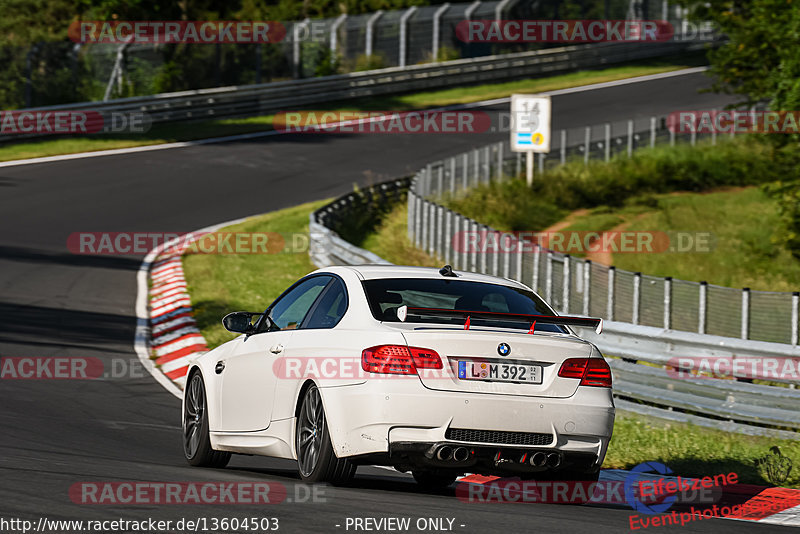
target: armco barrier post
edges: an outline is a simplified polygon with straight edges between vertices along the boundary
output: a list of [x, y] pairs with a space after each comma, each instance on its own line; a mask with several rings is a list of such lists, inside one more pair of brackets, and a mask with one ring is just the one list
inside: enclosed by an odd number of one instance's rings
[[641, 277], [641, 272], [636, 272], [633, 277], [632, 316], [632, 324], [637, 325], [639, 322], [640, 305]]
[[492, 255], [492, 269], [491, 274], [494, 276], [499, 276], [499, 264], [501, 252], [501, 246], [503, 234], [497, 232], [493, 232], [493, 236], [496, 241], [497, 246], [494, 251]]
[[560, 162], [562, 165], [566, 163], [566, 159], [567, 137], [567, 133], [565, 129], [562, 129], [560, 139]]
[[591, 131], [591, 127], [587, 126], [585, 129], [584, 144], [584, 164], [588, 164], [589, 157], [590, 151]]
[[608, 269], [608, 291], [607, 300], [606, 319], [610, 321], [614, 321], [614, 309], [615, 275], [616, 269], [611, 265]]
[[463, 167], [462, 171], [463, 177], [463, 188], [466, 192], [469, 186], [469, 153], [465, 152], [462, 156], [462, 161]]
[[482, 164], [483, 166], [483, 174], [484, 182], [488, 184], [491, 180], [491, 156], [490, 158], [491, 150], [491, 146], [488, 145], [484, 147], [484, 156]]
[[569, 311], [570, 288], [571, 280], [571, 256], [566, 254], [563, 258], [562, 281], [562, 312], [568, 315]]
[[749, 339], [749, 323], [750, 301], [750, 288], [742, 288], [741, 307], [741, 339]]
[[453, 212], [446, 208], [445, 214], [444, 247], [442, 256], [446, 263], [453, 264], [452, 245], [453, 217]]
[[584, 260], [583, 285], [583, 315], [588, 316], [590, 313], [590, 304], [591, 272], [592, 264], [591, 260]]
[[533, 266], [532, 283], [532, 287], [534, 291], [539, 292], [538, 286], [539, 282], [539, 273], [541, 254], [541, 248], [538, 244], [534, 244], [532, 254]]
[[429, 218], [428, 201], [424, 199], [422, 201], [421, 212], [422, 218], [421, 216], [420, 237], [421, 235], [420, 244], [420, 248], [424, 251], [428, 249], [428, 236]]
[[449, 174], [450, 178], [450, 192], [454, 194], [456, 190], [455, 183], [456, 185], [456, 169], [457, 165], [455, 156], [450, 159], [450, 170]]
[[481, 242], [479, 231], [479, 226], [476, 220], [471, 222], [473, 234], [473, 242], [475, 245], [472, 252], [472, 256], [470, 266], [472, 271], [478, 271], [478, 258], [479, 250]]
[[486, 225], [482, 225], [481, 230], [481, 241], [484, 243], [481, 251], [479, 272], [485, 274], [487, 273], [488, 265], [488, 260], [487, 256], [488, 252], [488, 246], [487, 248], [489, 227]]
[[705, 334], [706, 332], [707, 297], [707, 293], [708, 285], [706, 281], [701, 281], [699, 288], [698, 322], [698, 334]]
[[633, 120], [628, 120], [627, 127], [627, 154], [628, 158], [632, 158], [633, 148], [633, 136], [634, 124]]
[[604, 152], [605, 162], [608, 162], [610, 159], [611, 134], [611, 123], [606, 123], [604, 128], [605, 132], [604, 141]]
[[[511, 256], [512, 252], [508, 250], [508, 247], [504, 247], [503, 258], [503, 277], [510, 278], [510, 264]], [[507, 234], [509, 239], [513, 239], [513, 236], [511, 234]]]
[[497, 156], [496, 160], [497, 162], [496, 175], [496, 179], [500, 182], [503, 178], [503, 162], [504, 150], [503, 143], [500, 141], [497, 145]]
[[430, 234], [429, 237], [429, 246], [428, 251], [430, 256], [435, 256], [436, 252], [436, 247], [437, 227], [436, 222], [437, 206], [433, 202], [429, 202], [429, 230]]
[[477, 186], [480, 182], [480, 154], [477, 148], [473, 150], [473, 166], [475, 183]]
[[444, 191], [444, 185], [443, 187], [444, 179], [444, 164], [438, 166], [437, 179], [437, 189], [436, 194], [441, 195]]
[[522, 275], [523, 267], [523, 262], [524, 240], [520, 238], [516, 240], [517, 246], [515, 260], [515, 274], [514, 279], [524, 284]]
[[672, 277], [665, 277], [664, 280], [664, 328], [668, 330], [671, 328], [671, 306], [672, 284]]
[[407, 237], [411, 243], [415, 243], [414, 235], [415, 227], [415, 211], [416, 203], [415, 196], [413, 192], [413, 188], [410, 188], [408, 193], [407, 200]]
[[798, 323], [800, 320], [800, 292], [792, 292], [791, 331], [791, 345], [798, 345]]
[[657, 118], [654, 116], [650, 118], [650, 146], [651, 148], [655, 147], [656, 139], [656, 132]]
[[552, 252], [548, 251], [546, 258], [546, 268], [545, 291], [545, 298], [549, 305], [552, 299], [553, 272], [553, 256]]

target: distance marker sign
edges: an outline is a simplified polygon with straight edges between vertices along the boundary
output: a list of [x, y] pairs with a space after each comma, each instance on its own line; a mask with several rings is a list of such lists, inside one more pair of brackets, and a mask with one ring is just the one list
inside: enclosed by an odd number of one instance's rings
[[549, 96], [513, 94], [511, 98], [511, 122], [512, 126], [510, 143], [512, 151], [519, 152], [549, 152], [551, 133], [550, 129], [551, 113], [551, 101]]

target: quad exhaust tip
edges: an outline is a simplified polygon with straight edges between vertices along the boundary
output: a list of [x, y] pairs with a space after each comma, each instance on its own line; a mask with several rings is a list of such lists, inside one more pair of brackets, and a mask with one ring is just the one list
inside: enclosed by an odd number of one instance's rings
[[453, 460], [456, 462], [463, 462], [469, 459], [470, 453], [469, 455], [469, 450], [465, 447], [457, 447], [453, 452]]
[[442, 446], [437, 450], [436, 454], [436, 458], [441, 461], [448, 461], [452, 459], [453, 455], [453, 449], [448, 446]]
[[551, 453], [547, 455], [546, 463], [547, 467], [552, 468], [557, 468], [561, 463], [561, 456], [556, 453]]
[[543, 452], [536, 452], [532, 454], [529, 461], [532, 466], [537, 467], [542, 467], [546, 465], [547, 459], [547, 455]]

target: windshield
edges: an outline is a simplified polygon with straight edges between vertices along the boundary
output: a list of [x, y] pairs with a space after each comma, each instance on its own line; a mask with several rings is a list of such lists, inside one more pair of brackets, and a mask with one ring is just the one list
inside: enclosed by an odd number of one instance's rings
[[[380, 321], [398, 322], [397, 309], [401, 306], [482, 312], [495, 312], [534, 315], [555, 315], [550, 307], [532, 292], [522, 289], [496, 284], [448, 279], [398, 279], [374, 279], [363, 282], [367, 297], [373, 316]], [[529, 329], [531, 322], [502, 318], [471, 318], [469, 324], [501, 327]], [[424, 317], [413, 322], [463, 324], [463, 318]], [[536, 324], [536, 330], [562, 333], [566, 333], [565, 329], [556, 325]]]

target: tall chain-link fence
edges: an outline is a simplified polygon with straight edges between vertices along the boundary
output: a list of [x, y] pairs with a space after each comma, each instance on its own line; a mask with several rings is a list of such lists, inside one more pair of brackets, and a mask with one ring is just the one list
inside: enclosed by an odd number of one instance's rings
[[285, 28], [285, 38], [273, 43], [225, 43], [111, 44], [107, 43], [41, 42], [28, 47], [0, 46], [0, 59], [6, 67], [4, 80], [0, 80], [0, 107], [6, 109], [23, 108], [225, 86], [240, 85], [424, 63], [440, 60], [476, 57], [559, 46], [563, 44], [539, 42], [513, 43], [464, 42], [456, 30], [463, 21], [505, 19], [528, 20], [603, 19], [610, 20], [657, 19], [670, 21], [675, 31], [675, 40], [695, 39], [696, 26], [687, 26], [686, 13], [673, 3], [660, 0], [608, 0], [520, 2], [515, 0], [493, 0], [442, 4], [398, 10], [281, 23]]

